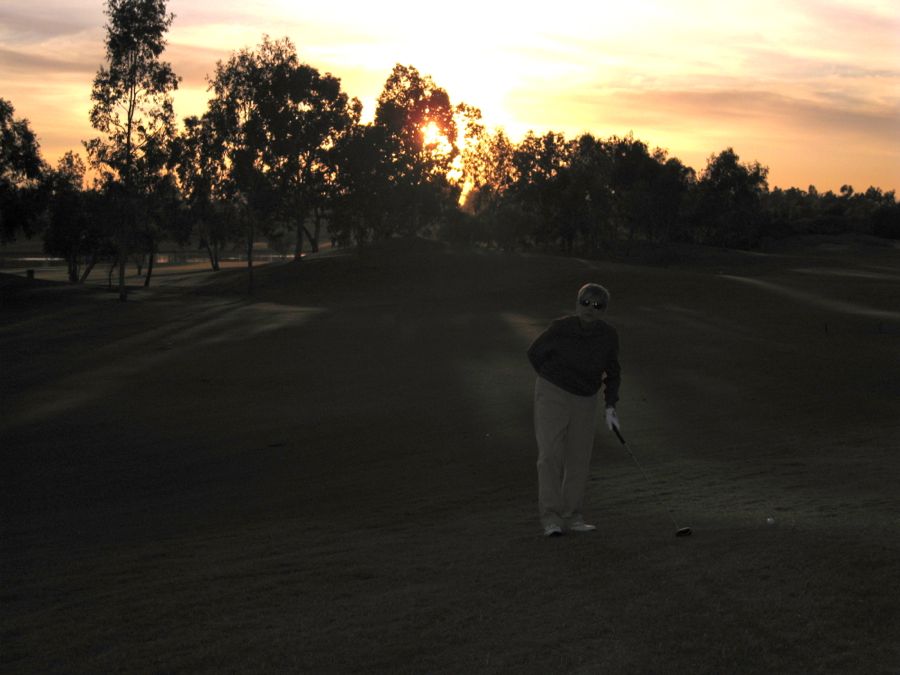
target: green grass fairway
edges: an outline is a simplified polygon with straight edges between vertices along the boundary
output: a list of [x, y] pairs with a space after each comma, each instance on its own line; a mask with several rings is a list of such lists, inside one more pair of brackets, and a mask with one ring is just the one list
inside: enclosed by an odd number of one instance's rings
[[[5, 673], [208, 672], [573, 673], [898, 673], [900, 664], [900, 250], [850, 242], [761, 254], [684, 253], [683, 264], [661, 267], [521, 254], [459, 252], [420, 242], [384, 245], [256, 268], [256, 294], [246, 298], [244, 271], [167, 273], [155, 288], [135, 291], [127, 304], [105, 290], [0, 277], [2, 535], [0, 669]], [[623, 381], [619, 412], [624, 435], [653, 480], [648, 484], [605, 426], [597, 433], [588, 513], [598, 532], [545, 540], [538, 525], [532, 411], [533, 376], [524, 351], [551, 319], [573, 309], [575, 291], [585, 281], [599, 281], [613, 291], [609, 319], [621, 332]], [[664, 506], [695, 535], [676, 539]]]

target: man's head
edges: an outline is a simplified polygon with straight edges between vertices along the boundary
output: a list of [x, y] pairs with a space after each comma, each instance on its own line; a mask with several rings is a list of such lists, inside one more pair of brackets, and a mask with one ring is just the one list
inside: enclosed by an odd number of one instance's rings
[[576, 306], [576, 314], [583, 324], [589, 324], [600, 320], [604, 315], [608, 306], [610, 298], [610, 293], [606, 288], [598, 284], [592, 283], [587, 283], [578, 290]]

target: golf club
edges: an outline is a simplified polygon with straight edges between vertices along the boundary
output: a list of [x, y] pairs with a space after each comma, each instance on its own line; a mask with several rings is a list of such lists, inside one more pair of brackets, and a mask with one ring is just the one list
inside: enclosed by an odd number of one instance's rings
[[[658, 501], [662, 504], [662, 500], [659, 494], [653, 487], [652, 483], [648, 475], [629, 447], [617, 426], [613, 425], [612, 429], [627, 452], [636, 465], [640, 470], [648, 484], [654, 492]], [[663, 506], [676, 529], [675, 537], [686, 537], [691, 535], [692, 531], [690, 527], [679, 527], [674, 517], [667, 507]]]

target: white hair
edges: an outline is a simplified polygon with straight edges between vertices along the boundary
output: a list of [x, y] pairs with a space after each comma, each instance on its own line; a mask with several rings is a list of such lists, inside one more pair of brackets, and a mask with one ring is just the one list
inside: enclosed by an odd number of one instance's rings
[[589, 296], [593, 297], [597, 296], [602, 297], [607, 305], [609, 304], [611, 294], [604, 286], [594, 283], [587, 283], [580, 288], [577, 295], [577, 301], [581, 301], [584, 297]]

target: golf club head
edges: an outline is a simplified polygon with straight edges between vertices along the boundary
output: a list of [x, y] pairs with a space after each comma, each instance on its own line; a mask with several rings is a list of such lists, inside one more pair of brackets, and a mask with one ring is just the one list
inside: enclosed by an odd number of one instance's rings
[[[618, 426], [612, 425], [612, 430], [636, 465], [637, 465], [647, 482], [650, 483], [650, 480], [646, 472], [632, 452], [625, 440]], [[689, 527], [678, 528], [677, 524], [671, 513], [667, 509], [666, 511], [671, 521], [676, 527], [675, 537], [686, 537], [691, 536], [693, 530]]]

